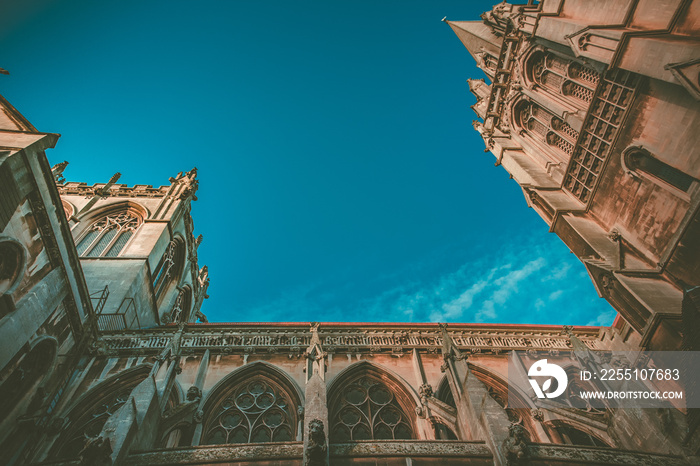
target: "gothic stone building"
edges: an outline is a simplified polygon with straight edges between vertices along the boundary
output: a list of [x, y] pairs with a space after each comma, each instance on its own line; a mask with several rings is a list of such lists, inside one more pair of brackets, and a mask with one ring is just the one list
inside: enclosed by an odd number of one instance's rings
[[476, 97], [474, 126], [497, 161], [522, 188], [528, 206], [532, 207], [584, 264], [598, 292], [620, 313], [622, 332], [642, 347], [660, 350], [680, 349], [683, 300], [691, 301], [700, 283], [700, 82], [700, 3], [696, 0], [653, 1], [617, 0], [546, 0], [537, 4], [515, 5], [500, 3], [478, 21], [447, 21], [488, 79], [469, 79], [469, 87]]
[[[613, 327], [573, 327], [479, 324], [208, 323], [201, 309], [209, 282], [207, 267], [199, 267], [191, 208], [197, 189], [196, 170], [178, 174], [162, 187], [120, 185], [117, 174], [107, 183], [90, 186], [63, 180], [64, 163], [50, 168], [44, 152], [56, 144], [58, 135], [39, 132], [3, 98], [0, 107], [0, 464], [17, 465], [375, 465], [573, 465], [696, 465], [699, 445], [698, 416], [691, 410], [578, 408], [508, 387], [510, 352], [523, 351], [528, 365], [544, 357], [567, 366], [563, 353], [571, 349], [590, 356], [611, 350], [698, 348], [695, 333], [680, 330], [697, 328], [698, 236], [698, 102], [697, 3], [545, 1], [537, 5], [499, 5], [477, 22], [449, 22], [493, 83], [473, 81], [469, 84], [480, 100], [474, 108], [484, 121], [475, 125], [498, 160], [522, 186], [529, 202], [584, 261], [600, 291], [621, 312]], [[585, 382], [573, 380], [568, 390], [579, 390]]]

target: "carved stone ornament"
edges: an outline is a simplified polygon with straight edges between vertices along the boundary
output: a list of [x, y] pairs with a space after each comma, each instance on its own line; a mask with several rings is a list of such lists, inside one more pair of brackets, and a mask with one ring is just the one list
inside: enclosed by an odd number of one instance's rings
[[503, 448], [506, 458], [506, 464], [510, 466], [521, 465], [526, 464], [528, 455], [528, 448], [526, 442], [526, 433], [524, 427], [517, 423], [512, 423], [509, 428], [509, 435], [503, 443]]
[[193, 419], [195, 423], [201, 423], [203, 420], [204, 413], [203, 410], [199, 409], [194, 414]]
[[544, 412], [540, 409], [538, 408], [534, 408], [531, 410], [531, 414], [534, 419], [540, 422], [544, 421]]
[[306, 447], [305, 466], [327, 466], [327, 452], [328, 448], [326, 443], [326, 439], [323, 422], [318, 419], [312, 419], [309, 424], [309, 436], [308, 443]]
[[194, 401], [201, 399], [202, 395], [202, 393], [200, 389], [196, 386], [192, 386], [188, 389], [187, 396], [187, 400], [191, 402]]
[[99, 436], [87, 440], [84, 447], [79, 454], [80, 465], [91, 466], [112, 466], [112, 461], [111, 457], [112, 451], [109, 439], [105, 439], [104, 437]]
[[423, 383], [419, 388], [419, 393], [422, 401], [425, 403], [423, 400], [433, 396], [433, 389], [431, 385], [427, 383]]

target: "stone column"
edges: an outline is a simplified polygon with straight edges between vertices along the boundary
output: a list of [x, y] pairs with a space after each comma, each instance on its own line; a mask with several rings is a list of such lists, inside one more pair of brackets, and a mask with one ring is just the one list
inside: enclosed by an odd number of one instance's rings
[[504, 466], [508, 464], [504, 448], [504, 442], [508, 439], [510, 422], [505, 411], [489, 394], [485, 385], [472, 374], [467, 364], [465, 357], [454, 343], [448, 333], [446, 324], [441, 324], [443, 343], [442, 354], [445, 362], [441, 368], [447, 375], [457, 407], [457, 416], [460, 429], [471, 437], [467, 440], [484, 440], [493, 453], [493, 458], [495, 466]]
[[318, 324], [311, 324], [312, 336], [310, 346], [305, 352], [306, 364], [305, 370], [306, 374], [304, 420], [304, 445], [303, 462], [304, 466], [325, 466], [329, 464], [328, 416], [327, 397], [325, 377], [327, 353], [323, 351], [318, 333]]
[[196, 401], [197, 397], [199, 397], [199, 404], [194, 415], [194, 420], [196, 424], [193, 435], [192, 444], [194, 446], [200, 445], [203, 427], [202, 423], [203, 409], [203, 387], [207, 372], [210, 358], [210, 351], [207, 349], [203, 356], [199, 366], [195, 383], [188, 391], [187, 397], [188, 401]]

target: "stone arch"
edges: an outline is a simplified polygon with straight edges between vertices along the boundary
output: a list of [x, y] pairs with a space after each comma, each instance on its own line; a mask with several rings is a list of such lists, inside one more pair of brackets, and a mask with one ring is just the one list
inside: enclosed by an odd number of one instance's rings
[[58, 342], [54, 337], [44, 336], [36, 340], [30, 345], [26, 345], [24, 354], [17, 359], [0, 386], [0, 419], [4, 420], [13, 417], [12, 413], [21, 412], [31, 407], [34, 396], [40, 393], [37, 389], [50, 377], [54, 369], [57, 356]]
[[106, 215], [126, 211], [134, 214], [145, 220], [150, 217], [150, 212], [146, 207], [139, 203], [132, 200], [119, 200], [99, 207], [94, 209], [91, 209], [84, 213], [80, 214], [80, 212], [76, 213], [79, 222], [88, 224]]
[[538, 87], [553, 95], [560, 97], [579, 107], [587, 107], [591, 102], [601, 74], [589, 66], [585, 65], [574, 59], [541, 47], [534, 47], [526, 56], [523, 62], [523, 79], [528, 87]]
[[67, 220], [70, 222], [71, 218], [77, 213], [74, 205], [64, 199], [61, 199], [61, 204]]
[[509, 385], [507, 381], [497, 374], [484, 366], [468, 363], [470, 370], [486, 387], [491, 397], [500, 405], [505, 409], [510, 421], [520, 424], [524, 427], [527, 436], [531, 441], [537, 438], [535, 425], [535, 421], [532, 417], [531, 410], [534, 406], [527, 395], [518, 388], [513, 385]]
[[447, 375], [444, 375], [439, 382], [434, 396], [439, 400], [456, 409], [456, 403], [449, 382]]
[[155, 448], [175, 448], [190, 445], [194, 434], [195, 424], [191, 421], [191, 417], [183, 417], [181, 412], [179, 406], [185, 402], [185, 394], [179, 381], [175, 380], [168, 395], [168, 399], [164, 409], [164, 418], [168, 420], [175, 418], [180, 418], [173, 423], [171, 422], [161, 423], [161, 427], [155, 442]]
[[193, 303], [193, 292], [190, 285], [186, 285], [179, 290], [179, 291], [172, 308], [164, 313], [161, 319], [162, 323], [168, 323], [189, 322], [190, 318], [190, 315]]
[[543, 423], [547, 429], [553, 443], [585, 446], [614, 447], [614, 441], [605, 433], [586, 424], [570, 420], [564, 420], [558, 419]]
[[85, 445], [86, 441], [99, 435], [108, 418], [124, 405], [135, 387], [149, 376], [152, 366], [148, 364], [143, 364], [123, 371], [110, 377], [94, 386], [84, 394], [67, 410], [66, 422], [63, 431], [54, 444], [49, 456], [53, 458], [75, 458]]
[[651, 152], [642, 146], [630, 146], [623, 151], [621, 155], [623, 170], [627, 173], [634, 176], [646, 178], [657, 185], [666, 189], [670, 188], [679, 192], [688, 193], [690, 189], [698, 180], [693, 177], [655, 157]]
[[301, 426], [300, 408], [303, 407], [304, 399], [300, 388], [288, 374], [271, 364], [261, 361], [256, 361], [233, 371], [216, 384], [204, 399], [201, 444], [259, 443], [295, 440], [300, 432]]
[[77, 250], [80, 256], [97, 257], [102, 256], [113, 257], [117, 256], [131, 239], [136, 231], [148, 216], [148, 210], [141, 205], [132, 201], [118, 201], [83, 214], [79, 221], [81, 226], [75, 229], [74, 237]]
[[525, 135], [537, 143], [541, 149], [551, 154], [551, 158], [558, 161], [565, 162], [573, 155], [575, 145], [579, 137], [579, 132], [561, 118], [538, 103], [526, 98], [521, 98], [513, 103], [511, 113], [511, 125], [518, 130], [520, 135]]
[[375, 439], [415, 439], [418, 435], [416, 419], [416, 407], [420, 406], [420, 399], [410, 385], [399, 376], [380, 366], [367, 361], [361, 361], [346, 368], [337, 375], [328, 386], [329, 436], [331, 442], [340, 442]]
[[27, 252], [24, 246], [18, 241], [12, 237], [0, 235], [0, 296], [13, 293], [19, 285], [24, 277], [27, 265]]

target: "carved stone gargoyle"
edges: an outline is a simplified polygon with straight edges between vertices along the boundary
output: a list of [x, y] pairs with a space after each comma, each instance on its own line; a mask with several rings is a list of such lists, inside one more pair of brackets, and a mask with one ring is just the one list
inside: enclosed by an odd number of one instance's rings
[[503, 452], [505, 453], [507, 464], [509, 466], [518, 466], [527, 465], [529, 453], [526, 441], [527, 438], [525, 429], [521, 424], [515, 423], [511, 423], [509, 430], [509, 436], [503, 441]]
[[309, 439], [306, 448], [307, 450], [305, 466], [327, 466], [327, 448], [323, 422], [317, 418], [310, 421], [309, 428]]

